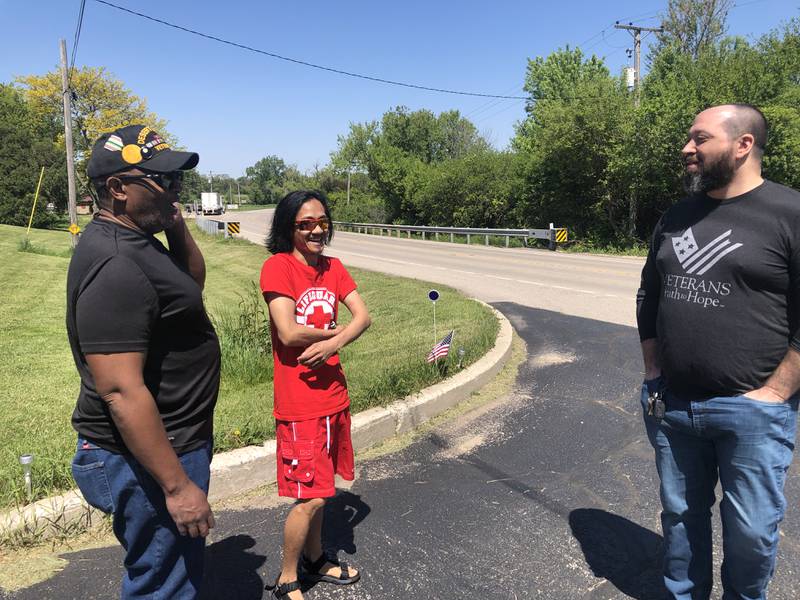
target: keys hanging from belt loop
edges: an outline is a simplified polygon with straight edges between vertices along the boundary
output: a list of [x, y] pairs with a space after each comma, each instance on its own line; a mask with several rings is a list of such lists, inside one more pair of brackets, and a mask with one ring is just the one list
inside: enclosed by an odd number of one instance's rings
[[655, 393], [655, 400], [654, 415], [656, 419], [661, 420], [664, 418], [666, 411], [666, 405], [663, 392], [660, 391]]
[[647, 405], [647, 415], [658, 421], [660, 421], [665, 417], [666, 407], [663, 394], [660, 390], [655, 392], [651, 392], [648, 396]]

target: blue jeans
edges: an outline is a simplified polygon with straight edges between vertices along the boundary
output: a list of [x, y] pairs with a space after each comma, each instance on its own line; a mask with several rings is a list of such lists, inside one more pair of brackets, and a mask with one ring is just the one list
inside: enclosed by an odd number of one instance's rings
[[647, 386], [643, 385], [641, 398], [648, 437], [655, 451], [657, 469], [661, 480], [662, 528], [665, 540], [664, 579], [670, 597], [679, 600], [709, 599], [713, 584], [711, 508], [715, 502], [715, 487], [719, 478], [722, 490], [720, 506], [724, 557], [721, 572], [724, 600], [747, 600], [766, 599], [766, 588], [774, 573], [778, 539], [778, 525], [782, 521], [786, 507], [783, 489], [795, 442], [798, 400], [777, 404], [758, 401], [743, 397], [717, 397], [701, 401], [685, 401], [666, 391], [666, 414], [660, 422], [646, 414]]
[[[198, 596], [203, 572], [204, 538], [192, 538], [180, 535], [166, 508], [165, 499], [161, 488], [143, 467], [131, 456], [109, 452], [79, 437], [77, 450], [72, 463], [72, 474], [86, 501], [92, 506], [104, 512], [113, 514], [113, 531], [126, 552], [124, 563], [127, 571], [122, 583], [121, 599], [193, 599]], [[210, 476], [211, 442], [201, 448], [179, 455], [180, 461], [189, 478], [207, 493]]]

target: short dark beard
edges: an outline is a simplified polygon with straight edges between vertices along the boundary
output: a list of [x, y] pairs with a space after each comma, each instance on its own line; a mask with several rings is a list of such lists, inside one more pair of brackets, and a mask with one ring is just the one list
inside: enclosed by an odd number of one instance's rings
[[701, 193], [706, 193], [726, 186], [731, 182], [735, 174], [735, 167], [734, 148], [729, 153], [724, 154], [713, 160], [707, 159], [702, 163], [697, 163], [698, 167], [697, 171], [693, 173], [687, 171], [684, 175], [683, 182], [686, 192], [691, 195]]
[[171, 228], [174, 224], [174, 220], [163, 215], [156, 216], [154, 215], [148, 215], [144, 218], [135, 222], [141, 230], [148, 234], [153, 235]]

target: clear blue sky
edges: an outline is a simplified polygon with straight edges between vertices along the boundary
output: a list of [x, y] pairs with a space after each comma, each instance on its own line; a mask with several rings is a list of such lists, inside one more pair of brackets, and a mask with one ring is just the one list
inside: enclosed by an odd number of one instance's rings
[[[667, 0], [462, 1], [410, 0], [395, 2], [356, 0], [290, 2], [179, 0], [110, 0], [116, 4], [202, 32], [281, 55], [357, 73], [427, 86], [504, 95], [520, 95], [528, 57], [545, 56], [568, 43], [604, 57], [614, 74], [627, 64], [625, 49], [633, 46], [630, 33], [613, 29], [614, 20], [656, 27]], [[376, 119], [396, 105], [441, 111], [455, 108], [474, 122], [496, 147], [505, 148], [513, 134], [514, 123], [524, 117], [523, 101], [495, 101], [395, 87], [316, 70], [206, 40], [87, 0], [76, 65], [104, 66], [138, 95], [146, 98], [150, 109], [169, 122], [169, 129], [187, 148], [201, 153], [200, 170], [236, 175], [262, 157], [273, 153], [304, 170], [326, 163], [339, 135], [347, 132], [349, 123]], [[41, 74], [58, 66], [58, 39], [66, 38], [70, 54], [81, 0], [0, 0], [3, 22], [3, 49], [0, 53], [0, 82], [8, 82], [18, 75]], [[729, 16], [729, 33], [755, 38], [800, 14], [800, 0], [739, 0]]]

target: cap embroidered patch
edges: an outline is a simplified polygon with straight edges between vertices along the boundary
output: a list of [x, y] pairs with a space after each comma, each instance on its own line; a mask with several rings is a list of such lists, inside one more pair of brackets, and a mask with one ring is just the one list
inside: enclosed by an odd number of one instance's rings
[[112, 151], [119, 151], [122, 149], [123, 145], [122, 139], [116, 135], [111, 135], [105, 143], [103, 147], [107, 150]]
[[137, 164], [142, 161], [142, 153], [140, 147], [134, 144], [128, 144], [122, 148], [122, 157], [125, 162], [129, 164]]

